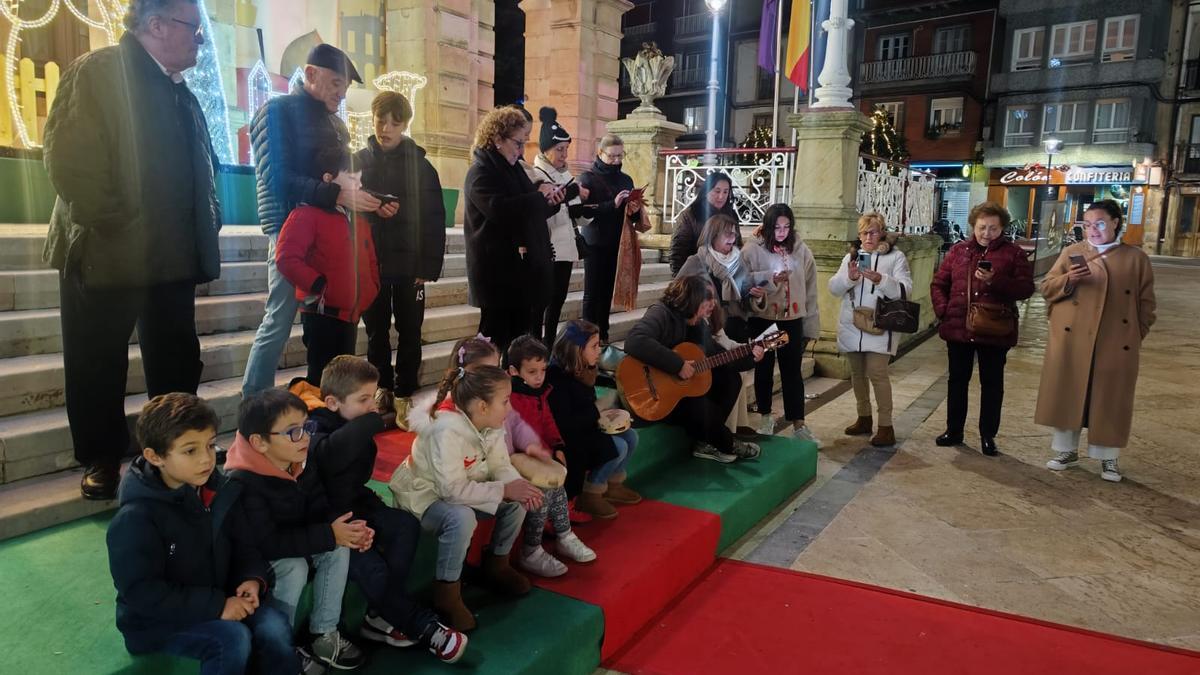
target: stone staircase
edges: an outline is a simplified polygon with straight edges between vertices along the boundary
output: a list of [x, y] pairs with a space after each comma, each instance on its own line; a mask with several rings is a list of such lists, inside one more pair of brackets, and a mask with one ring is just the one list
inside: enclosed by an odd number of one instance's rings
[[[46, 225], [0, 225], [0, 540], [111, 507], [107, 503], [85, 502], [78, 495], [79, 471], [74, 461], [64, 405], [57, 273], [41, 264]], [[257, 226], [225, 226], [220, 237], [222, 277], [197, 289], [196, 318], [204, 367], [199, 394], [213, 405], [221, 419], [221, 433], [235, 428], [241, 380], [253, 336], [261, 318], [266, 295], [266, 239]], [[465, 249], [462, 228], [449, 229], [443, 278], [428, 287], [421, 380], [424, 386], [439, 380], [454, 341], [476, 331], [479, 311], [466, 305]], [[637, 310], [613, 314], [610, 333], [613, 340], [620, 341], [648, 306], [660, 296], [671, 276], [668, 265], [659, 261], [659, 250], [645, 250]], [[147, 399], [136, 333], [130, 343], [125, 408], [131, 422]], [[295, 325], [275, 379], [281, 384], [304, 373], [305, 354], [299, 324]], [[562, 319], [579, 317], [582, 297], [583, 270], [575, 269]], [[365, 353], [365, 333], [360, 326], [358, 352]]]

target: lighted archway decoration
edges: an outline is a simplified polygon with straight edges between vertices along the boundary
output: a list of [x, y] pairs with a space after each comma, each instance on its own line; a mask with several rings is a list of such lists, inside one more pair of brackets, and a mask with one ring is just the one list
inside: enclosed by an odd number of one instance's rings
[[[421, 75], [406, 71], [390, 71], [375, 78], [372, 83], [377, 90], [397, 92], [405, 96], [413, 106], [415, 119], [415, 99], [417, 92], [425, 87], [428, 82], [427, 78]], [[373, 132], [373, 125], [372, 114], [368, 112], [350, 112], [343, 115], [351, 135], [350, 143], [353, 150], [361, 149], [367, 145], [367, 140]]]

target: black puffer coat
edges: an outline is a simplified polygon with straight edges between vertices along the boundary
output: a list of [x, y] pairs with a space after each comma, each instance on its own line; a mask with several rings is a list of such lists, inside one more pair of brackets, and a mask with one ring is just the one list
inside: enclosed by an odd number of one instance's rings
[[[594, 207], [582, 213], [587, 216], [593, 220], [582, 228], [582, 233], [590, 246], [615, 252], [619, 246], [622, 227], [624, 223], [624, 204], [620, 207], [615, 206], [615, 198], [621, 191], [634, 189], [633, 179], [621, 171], [620, 165], [609, 165], [597, 158], [590, 169], [583, 173], [579, 179], [580, 184], [590, 191], [585, 205]], [[634, 221], [640, 220], [641, 211], [630, 217]]]
[[251, 123], [250, 136], [255, 162], [259, 219], [264, 233], [277, 234], [290, 212], [301, 203], [328, 209], [334, 208], [341, 188], [337, 184], [322, 182], [316, 163], [318, 153], [327, 148], [345, 146], [348, 153], [349, 134], [341, 119], [327, 110], [324, 103], [306, 93], [299, 85], [290, 94], [271, 99], [256, 114]]
[[[468, 278], [468, 302], [475, 307], [529, 307], [547, 303], [553, 286], [553, 257], [546, 220], [558, 210], [560, 206], [550, 206], [543, 195], [536, 189], [521, 166], [511, 164], [493, 148], [478, 149], [474, 149], [474, 161], [468, 171], [464, 182], [466, 258]], [[528, 249], [523, 258], [519, 252], [520, 246]]]
[[612, 438], [599, 429], [599, 411], [596, 405], [595, 389], [564, 370], [557, 362], [552, 361], [547, 371], [545, 382], [551, 386], [548, 401], [556, 424], [565, 444], [564, 453], [567, 459], [568, 473], [565, 486], [569, 496], [573, 497], [580, 492], [587, 472], [599, 467], [617, 456], [617, 451]]
[[310, 419], [316, 422], [317, 430], [312, 434], [306, 473], [313, 470], [319, 478], [327, 496], [331, 514], [340, 515], [353, 510], [355, 519], [365, 518], [378, 509], [386, 506], [378, 495], [365, 484], [371, 479], [377, 454], [374, 436], [384, 430], [383, 420], [377, 413], [371, 412], [349, 421], [327, 408], [318, 408], [310, 413]]
[[261, 555], [267, 560], [306, 557], [333, 550], [337, 546], [331, 525], [335, 515], [331, 513], [321, 482], [314, 471], [303, 471], [293, 480], [263, 475], [243, 469], [230, 472], [230, 477], [243, 486], [242, 504]]

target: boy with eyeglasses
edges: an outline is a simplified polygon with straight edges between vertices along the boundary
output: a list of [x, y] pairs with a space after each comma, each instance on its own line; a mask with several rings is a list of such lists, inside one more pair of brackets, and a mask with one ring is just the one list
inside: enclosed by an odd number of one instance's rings
[[285, 613], [294, 631], [297, 605], [308, 581], [310, 565], [315, 571], [312, 613], [309, 618], [309, 635], [299, 640], [304, 656], [341, 670], [358, 668], [366, 659], [362, 651], [338, 632], [338, 626], [348, 574], [351, 549], [366, 550], [372, 545], [373, 532], [362, 519], [351, 520], [352, 512], [339, 513], [331, 522], [330, 506], [316, 471], [305, 471], [309, 442], [315, 423], [309, 421], [307, 407], [295, 394], [279, 389], [266, 389], [244, 399], [240, 405], [237, 437], [229, 451], [225, 469], [242, 485], [242, 505], [263, 557], [269, 560], [276, 582], [268, 603]]

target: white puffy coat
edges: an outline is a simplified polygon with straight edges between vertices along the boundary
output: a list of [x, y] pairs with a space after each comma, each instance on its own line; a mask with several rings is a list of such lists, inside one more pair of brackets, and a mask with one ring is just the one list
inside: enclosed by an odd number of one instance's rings
[[906, 256], [885, 239], [872, 255], [872, 269], [882, 275], [880, 283], [875, 285], [860, 275], [857, 282], [850, 280], [848, 269], [850, 253], [844, 257], [836, 274], [830, 278], [828, 285], [831, 293], [841, 299], [837, 333], [838, 348], [840, 352], [871, 352], [895, 355], [901, 338], [889, 330], [880, 335], [871, 335], [860, 330], [854, 326], [852, 317], [855, 306], [874, 308], [880, 297], [899, 298], [902, 284], [906, 294], [911, 297], [912, 291], [912, 279]]
[[[581, 198], [577, 197], [563, 205], [547, 221], [555, 262], [575, 262], [580, 260], [575, 240], [575, 232], [567, 206], [582, 204]], [[532, 166], [525, 164], [527, 175], [535, 185], [541, 182], [553, 182], [561, 185], [571, 180], [572, 176], [569, 170], [559, 171], [539, 153], [535, 158]], [[591, 222], [591, 218], [579, 218], [577, 225], [583, 226]]]

